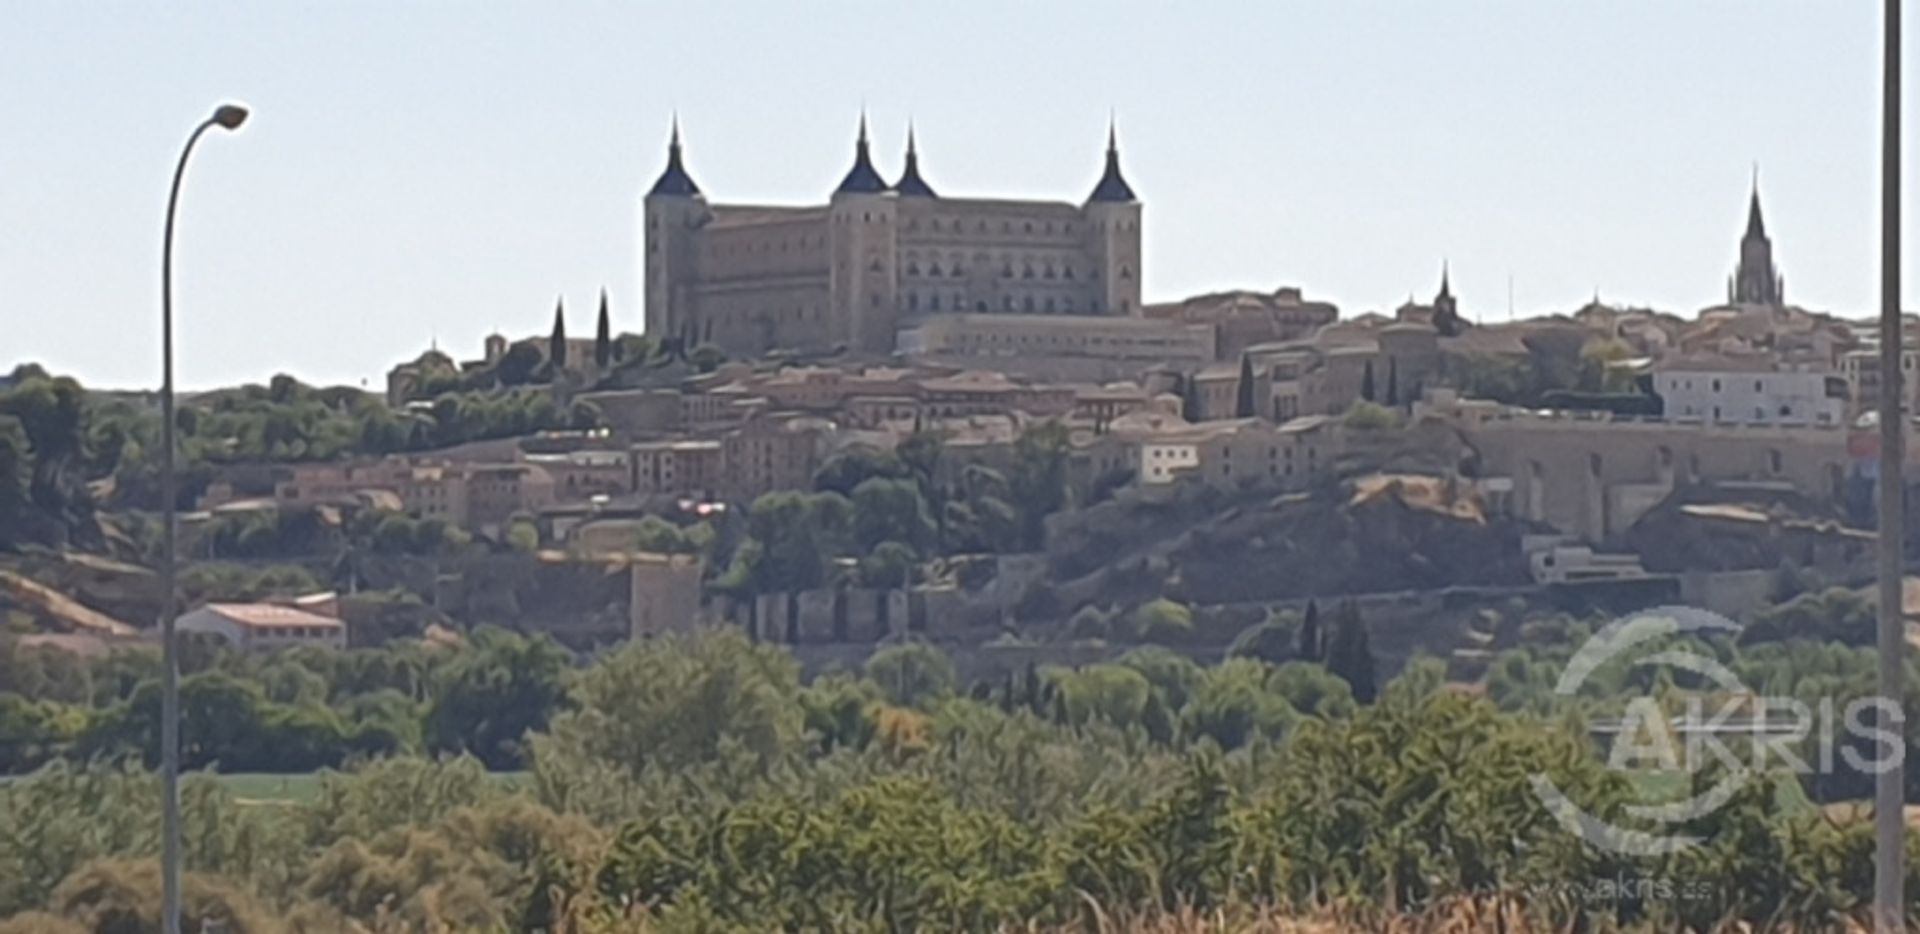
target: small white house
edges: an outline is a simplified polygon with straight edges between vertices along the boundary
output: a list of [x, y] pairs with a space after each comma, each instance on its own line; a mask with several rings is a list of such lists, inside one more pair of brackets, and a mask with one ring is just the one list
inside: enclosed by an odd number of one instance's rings
[[346, 648], [346, 627], [342, 620], [295, 607], [264, 603], [211, 603], [176, 619], [177, 632], [213, 635], [223, 639], [236, 648], [248, 651], [273, 651], [299, 645], [318, 645], [338, 649]]
[[1189, 437], [1176, 440], [1151, 440], [1142, 442], [1139, 446], [1139, 462], [1136, 477], [1140, 482], [1150, 484], [1164, 484], [1173, 482], [1183, 472], [1198, 469], [1200, 462], [1199, 444]]

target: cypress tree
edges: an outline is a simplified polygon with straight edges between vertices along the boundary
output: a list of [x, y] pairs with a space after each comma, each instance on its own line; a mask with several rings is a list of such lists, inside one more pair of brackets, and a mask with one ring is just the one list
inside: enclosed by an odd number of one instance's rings
[[566, 364], [566, 355], [567, 341], [565, 328], [563, 299], [557, 299], [553, 328], [549, 345], [549, 363], [556, 372], [564, 368]]
[[1325, 662], [1325, 648], [1323, 632], [1319, 620], [1319, 613], [1316, 601], [1310, 600], [1305, 610], [1301, 627], [1297, 635], [1295, 656], [1300, 660], [1317, 663]]
[[597, 367], [602, 370], [606, 369], [613, 360], [613, 346], [607, 293], [603, 287], [600, 296], [599, 314], [595, 345], [595, 362]]
[[1328, 648], [1326, 669], [1347, 682], [1356, 701], [1369, 705], [1377, 698], [1376, 666], [1365, 624], [1354, 601], [1348, 601], [1341, 609]]
[[1389, 356], [1389, 369], [1385, 399], [1385, 404], [1390, 407], [1399, 406], [1399, 394], [1397, 380], [1397, 358]]
[[1371, 402], [1375, 400], [1375, 379], [1373, 362], [1369, 360], [1365, 362], [1360, 391], [1361, 398], [1366, 401]]
[[1243, 353], [1238, 377], [1235, 414], [1237, 418], [1248, 418], [1256, 415], [1254, 372], [1249, 355]]

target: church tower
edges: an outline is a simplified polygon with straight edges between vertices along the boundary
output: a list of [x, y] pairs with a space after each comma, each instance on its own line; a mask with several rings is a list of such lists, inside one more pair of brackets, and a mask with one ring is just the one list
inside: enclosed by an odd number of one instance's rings
[[1142, 206], [1121, 172], [1115, 127], [1110, 121], [1108, 146], [1104, 171], [1083, 208], [1092, 239], [1090, 252], [1097, 263], [1103, 285], [1100, 314], [1135, 316], [1141, 315], [1141, 227]]
[[1778, 308], [1784, 306], [1784, 278], [1778, 273], [1773, 261], [1771, 241], [1766, 233], [1758, 190], [1756, 172], [1750, 202], [1747, 226], [1740, 243], [1740, 259], [1734, 276], [1729, 280], [1728, 299], [1729, 304], [1750, 304]]
[[672, 126], [666, 167], [644, 198], [642, 247], [645, 305], [645, 334], [658, 341], [679, 337], [686, 351], [710, 336], [700, 330], [693, 285], [698, 282], [697, 234], [711, 216], [703, 195], [684, 167], [679, 126], [676, 116]]
[[1442, 278], [1438, 292], [1433, 301], [1432, 325], [1441, 336], [1457, 336], [1463, 328], [1463, 323], [1459, 315], [1456, 298], [1451, 291], [1449, 265], [1443, 260]]
[[865, 113], [861, 113], [854, 163], [829, 200], [829, 235], [831, 262], [829, 277], [833, 337], [859, 352], [886, 353], [894, 350], [898, 295], [896, 272], [897, 248], [897, 195], [872, 165]]

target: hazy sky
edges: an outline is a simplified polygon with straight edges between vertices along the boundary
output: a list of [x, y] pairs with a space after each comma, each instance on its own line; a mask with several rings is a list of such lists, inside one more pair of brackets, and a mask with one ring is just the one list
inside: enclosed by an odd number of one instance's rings
[[943, 193], [1082, 199], [1097, 177], [1109, 109], [1118, 113], [1125, 171], [1146, 205], [1145, 287], [1150, 301], [1221, 288], [1297, 285], [1353, 314], [1433, 292], [1443, 257], [1469, 317], [1505, 318], [1510, 274], [1520, 314], [1575, 308], [1591, 296], [1690, 311], [1721, 298], [1744, 220], [1750, 168], [1755, 162], [1790, 300], [1853, 315], [1871, 313], [1877, 289], [1878, 3], [1792, 0], [1509, 0], [1505, 2], [906, 2], [170, 3], [15, 0], [0, 27], [0, 368], [31, 359], [94, 383], [131, 387], [157, 384], [158, 245], [168, 180], [183, 136], [220, 99], [245, 100], [256, 114], [241, 134], [206, 139], [189, 174], [177, 258], [181, 384], [198, 388], [291, 373], [312, 381], [380, 384], [379, 373], [435, 340], [461, 358], [476, 355], [485, 332], [543, 333], [562, 293], [576, 333], [591, 333], [596, 292], [609, 288], [619, 329], [639, 330], [638, 197], [661, 168], [670, 111], [681, 113], [690, 170], [712, 200], [821, 201], [846, 168], [861, 102], [869, 108], [881, 170], [895, 176], [907, 118], [917, 122], [924, 175]]

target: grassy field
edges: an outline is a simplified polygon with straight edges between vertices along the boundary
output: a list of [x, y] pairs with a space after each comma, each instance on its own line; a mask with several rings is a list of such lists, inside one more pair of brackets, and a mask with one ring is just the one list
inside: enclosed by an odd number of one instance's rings
[[[269, 773], [235, 773], [218, 775], [220, 783], [242, 804], [268, 806], [310, 802], [319, 795], [322, 773], [273, 774]], [[525, 786], [528, 776], [525, 772], [491, 773], [490, 779], [509, 789]]]

